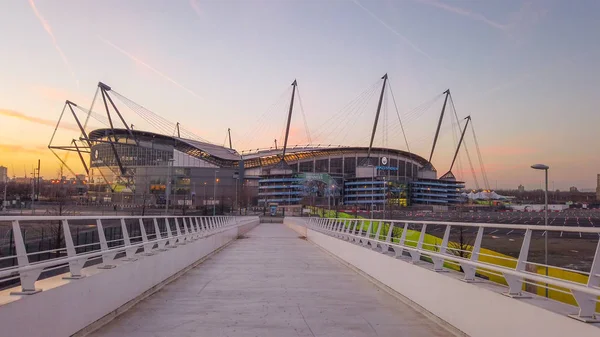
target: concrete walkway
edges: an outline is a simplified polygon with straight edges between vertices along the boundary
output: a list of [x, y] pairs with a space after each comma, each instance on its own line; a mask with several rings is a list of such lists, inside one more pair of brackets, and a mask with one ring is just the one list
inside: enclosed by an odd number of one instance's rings
[[246, 234], [246, 238], [240, 239], [96, 332], [91, 336], [178, 336], [271, 336], [275, 337], [296, 336], [338, 336], [342, 337], [361, 336], [450, 336], [451, 334], [412, 309], [398, 301], [312, 244], [298, 237], [296, 233], [281, 224], [262, 224]]

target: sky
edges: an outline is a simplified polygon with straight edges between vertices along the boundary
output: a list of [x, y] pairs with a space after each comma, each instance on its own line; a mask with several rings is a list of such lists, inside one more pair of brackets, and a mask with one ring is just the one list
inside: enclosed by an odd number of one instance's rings
[[[413, 151], [428, 159], [446, 88], [450, 88], [455, 109], [447, 109], [432, 162], [440, 175], [449, 169], [459, 132], [455, 119], [470, 115], [490, 188], [541, 188], [543, 173], [528, 168], [537, 162], [550, 165], [550, 189], [594, 188], [600, 166], [598, 127], [600, 120], [597, 97], [600, 86], [600, 34], [600, 1], [504, 0], [474, 1], [425, 0], [221, 1], [185, 0], [1, 0], [0, 5], [0, 133], [0, 164], [8, 167], [10, 176], [29, 174], [38, 158], [42, 160], [42, 177], [55, 178], [60, 162], [47, 148], [66, 99], [105, 115], [101, 100], [94, 97], [98, 82], [109, 84], [118, 97], [114, 100], [129, 125], [154, 132], [155, 114], [171, 122], [162, 132], [174, 134], [174, 122], [209, 142], [224, 145], [227, 128], [231, 128], [233, 144], [238, 151], [271, 147], [275, 138], [281, 145], [293, 79], [298, 79], [298, 88], [290, 134], [290, 144], [336, 144], [368, 146], [383, 74], [390, 76], [374, 145]], [[476, 175], [472, 175], [466, 151], [462, 149], [453, 172], [471, 187], [484, 187], [473, 130], [468, 129], [464, 140]], [[65, 145], [78, 136], [75, 121], [66, 111], [52, 144]], [[84, 172], [75, 155], [65, 158], [74, 171]], [[103, 126], [92, 118], [85, 130]]]

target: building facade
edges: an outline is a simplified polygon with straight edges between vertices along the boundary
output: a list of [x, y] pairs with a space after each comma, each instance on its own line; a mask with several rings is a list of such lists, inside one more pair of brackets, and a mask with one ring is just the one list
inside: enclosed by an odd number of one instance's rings
[[413, 203], [437, 204], [457, 202], [457, 190], [465, 186], [462, 182], [436, 181], [436, 171], [425, 159], [415, 154], [396, 149], [356, 147], [295, 147], [287, 149], [284, 159], [279, 148], [241, 154], [232, 149], [204, 142], [141, 131], [133, 131], [121, 129], [98, 129], [89, 133], [90, 141], [89, 186], [93, 201], [114, 202], [108, 194], [121, 193], [120, 203], [145, 204], [162, 204], [195, 206], [228, 205], [235, 208], [249, 206], [297, 205], [301, 204], [318, 206], [351, 205], [358, 207], [384, 207], [389, 204], [403, 206]]
[[0, 183], [7, 183], [8, 181], [8, 170], [6, 167], [2, 166], [0, 166]]
[[596, 200], [599, 201], [600, 201], [600, 174], [598, 174], [597, 177], [597, 181], [596, 196]]

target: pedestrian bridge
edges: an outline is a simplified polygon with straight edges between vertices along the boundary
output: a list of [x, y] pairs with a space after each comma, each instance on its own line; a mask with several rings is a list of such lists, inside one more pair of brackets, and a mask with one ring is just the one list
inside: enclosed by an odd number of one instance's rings
[[[385, 221], [375, 230], [371, 222], [344, 219], [286, 218], [283, 224], [259, 224], [258, 217], [152, 217], [0, 217], [0, 225], [11, 229], [3, 235], [10, 238], [7, 249], [2, 241], [0, 278], [6, 286], [0, 293], [0, 323], [2, 336], [383, 336], [565, 336], [600, 336], [600, 325], [596, 322], [600, 272], [597, 248], [587, 284], [576, 283], [526, 271], [524, 266], [533, 227], [517, 225], [464, 224], [476, 230], [477, 235], [469, 256], [464, 258], [450, 253], [449, 234], [454, 223], [409, 223], [421, 227], [416, 240], [411, 239], [416, 229], [403, 221]], [[486, 229], [500, 226], [514, 227], [524, 231], [522, 253], [511, 268], [481, 262], [481, 240]], [[573, 294], [578, 301], [575, 306], [525, 292], [525, 284], [533, 282]], [[444, 226], [442, 242], [436, 250], [425, 249], [427, 226]], [[47, 248], [35, 227], [43, 224], [47, 228], [55, 228], [51, 235], [62, 237], [59, 248]], [[508, 287], [481, 279], [481, 270], [495, 272], [507, 280]], [[598, 236], [599, 229], [570, 227], [569, 231], [582, 230], [585, 235]], [[401, 228], [402, 236], [395, 240], [392, 234], [395, 229]], [[461, 266], [462, 273], [447, 267], [453, 263]]]

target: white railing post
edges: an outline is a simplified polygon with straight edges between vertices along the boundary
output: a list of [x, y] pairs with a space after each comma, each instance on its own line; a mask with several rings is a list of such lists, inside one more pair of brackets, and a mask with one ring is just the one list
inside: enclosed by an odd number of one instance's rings
[[190, 232], [189, 232], [186, 219], [185, 217], [182, 217], [182, 222], [184, 229], [184, 240], [189, 241], [191, 240]]
[[[476, 262], [478, 261], [480, 248], [483, 235], [484, 229], [483, 227], [479, 227], [473, 248], [471, 252], [470, 260]], [[460, 264], [464, 272], [464, 277], [462, 280], [466, 282], [472, 282], [476, 281], [475, 277], [476, 273], [476, 267], [461, 262]], [[459, 248], [463, 250], [463, 247]]]
[[409, 252], [411, 256], [411, 261], [412, 263], [416, 263], [420, 261], [421, 252], [423, 245], [424, 239], [426, 232], [427, 225], [426, 224], [422, 224], [422, 228], [420, 234], [419, 239], [416, 246], [416, 249], [411, 249]]
[[170, 226], [169, 218], [167, 217], [165, 217], [166, 228], [167, 232], [167, 236], [169, 244], [165, 247], [168, 248], [172, 248], [176, 247], [176, 241], [173, 237], [173, 234], [171, 229]]
[[134, 261], [138, 259], [136, 258], [135, 257], [135, 253], [137, 249], [136, 247], [131, 247], [131, 243], [124, 217], [120, 219], [123, 240], [126, 254], [126, 258], [122, 260], [127, 261]]
[[200, 236], [200, 232], [201, 230], [198, 221], [199, 217], [193, 217], [193, 226], [195, 234], [195, 238], [198, 239]]
[[[17, 292], [11, 292], [11, 295], [31, 295], [40, 292], [41, 290], [35, 288], [35, 283], [43, 270], [40, 268], [19, 273], [21, 284], [21, 291]], [[30, 265], [21, 231], [19, 221], [12, 221], [12, 229], [17, 261], [19, 267], [22, 268]]]
[[110, 264], [114, 261], [114, 257], [116, 256], [116, 252], [109, 251], [109, 249], [105, 235], [102, 223], [100, 219], [96, 219], [96, 223], [100, 244], [100, 248], [103, 253], [102, 256], [102, 265], [97, 268], [102, 269], [108, 269], [115, 268], [115, 265]]
[[367, 246], [370, 241], [370, 235], [372, 228], [374, 220], [372, 218], [370, 221], [369, 219], [369, 224], [368, 228], [364, 237], [363, 238], [361, 234], [362, 245], [364, 246]]
[[384, 224], [385, 224], [383, 220], [379, 222], [375, 236], [375, 241], [371, 243], [371, 248], [375, 250], [376, 249], [378, 248], [378, 242], [380, 239], [381, 228], [382, 228]]
[[[502, 294], [511, 297], [516, 298], [531, 297], [529, 296], [523, 295], [522, 290], [523, 284], [523, 280], [521, 277], [504, 273], [503, 275], [509, 286], [508, 292]], [[527, 229], [524, 235], [522, 245], [516, 265], [515, 270], [520, 271], [525, 271], [532, 234], [532, 229]]]
[[407, 233], [408, 229], [408, 224], [409, 223], [405, 222], [400, 239], [398, 245], [400, 247], [393, 247], [395, 254], [395, 258], [399, 258], [403, 256], [403, 250], [405, 243]]
[[[358, 223], [359, 223], [359, 220], [354, 220], [354, 225], [352, 230], [351, 233], [352, 236], [350, 241], [357, 241], [356, 235]], [[363, 221], [364, 223], [364, 220]]]
[[207, 229], [208, 231], [207, 224], [207, 220], [205, 216], [201, 216], [203, 217], [200, 217], [200, 224], [202, 232], [202, 236], [205, 236]]
[[[72, 258], [77, 256], [69, 226], [67, 219], [62, 220], [62, 225], [63, 233], [65, 240], [65, 244], [67, 252], [68, 257]], [[87, 259], [84, 258], [73, 260], [68, 262], [69, 266], [70, 276], [64, 277], [62, 278], [66, 279], [79, 279], [85, 277], [80, 273]]]
[[146, 256], [153, 255], [154, 255], [151, 251], [151, 249], [153, 245], [153, 243], [149, 243], [149, 242], [145, 228], [143, 221], [143, 218], [139, 218], [139, 223], [141, 235], [142, 237], [143, 247], [144, 253], [142, 254]]
[[[596, 308], [597, 304], [596, 300], [597, 296], [590, 295], [576, 290], [571, 290], [571, 291], [579, 306], [579, 313], [576, 315], [569, 315], [569, 317], [588, 323], [596, 323], [600, 322], [600, 315], [596, 314]], [[599, 238], [591, 268], [587, 284], [586, 284], [588, 288], [600, 288], [600, 238]]]
[[[393, 232], [394, 224], [395, 223], [391, 222], [390, 223], [387, 235], [385, 241], [387, 243], [389, 243], [391, 240]], [[381, 246], [381, 250], [383, 253], [387, 253], [389, 249], [389, 245], [388, 244], [384, 244]]]
[[[447, 249], [449, 240], [449, 236], [451, 231], [451, 225], [446, 225], [446, 227], [440, 248], [439, 253], [444, 255], [447, 253]], [[438, 257], [432, 257], [432, 260], [434, 264], [434, 266], [433, 270], [437, 272], [442, 272], [446, 270], [443, 268], [444, 260], [445, 259]]]
[[178, 245], [185, 245], [185, 238], [182, 238], [182, 233], [180, 227], [179, 222], [177, 217], [174, 217], [174, 219], [176, 226], [176, 232], [177, 238], [176, 240]]
[[167, 250], [165, 249], [166, 241], [164, 240], [162, 240], [162, 234], [161, 234], [157, 219], [158, 218], [153, 218], [153, 222], [155, 230], [157, 243], [157, 248], [159, 251], [163, 251]]

